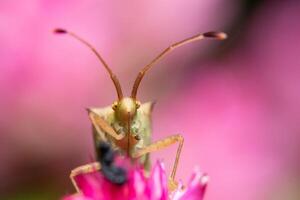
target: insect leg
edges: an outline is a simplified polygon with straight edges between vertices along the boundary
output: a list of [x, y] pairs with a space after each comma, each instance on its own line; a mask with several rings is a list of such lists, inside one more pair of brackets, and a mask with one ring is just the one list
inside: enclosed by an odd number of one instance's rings
[[88, 114], [91, 121], [93, 125], [98, 133], [102, 131], [101, 130], [113, 137], [113, 138], [117, 140], [121, 140], [125, 135], [119, 134], [100, 116], [92, 111], [88, 109]]
[[179, 146], [178, 146], [175, 160], [170, 178], [173, 183], [175, 183], [175, 177], [181, 151], [183, 146], [184, 138], [180, 135], [174, 135], [158, 141], [157, 141], [142, 149], [134, 153], [133, 157], [136, 158], [137, 158], [148, 153], [160, 150], [169, 146], [176, 143], [179, 143]]
[[101, 166], [99, 162], [94, 162], [92, 163], [86, 164], [78, 167], [72, 170], [70, 174], [70, 178], [77, 192], [81, 192], [80, 191], [76, 183], [75, 178], [77, 176], [81, 174], [91, 173], [97, 171], [99, 171], [101, 168]]

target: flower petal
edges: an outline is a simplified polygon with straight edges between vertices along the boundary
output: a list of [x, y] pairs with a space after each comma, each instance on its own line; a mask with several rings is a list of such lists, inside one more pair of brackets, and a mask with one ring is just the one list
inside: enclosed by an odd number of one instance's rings
[[84, 196], [99, 200], [104, 198], [105, 197], [103, 191], [105, 187], [105, 180], [102, 175], [98, 172], [92, 172], [94, 173], [82, 174], [81, 174], [75, 177], [75, 181], [76, 181], [78, 187]]
[[188, 185], [186, 189], [182, 191], [179, 190], [174, 193], [173, 200], [202, 200], [205, 192], [206, 186], [208, 181], [208, 177], [206, 174], [202, 174], [199, 172], [195, 172], [192, 176]]
[[129, 199], [134, 200], [144, 200], [149, 199], [146, 192], [147, 188], [147, 182], [142, 169], [135, 169], [137, 170], [132, 171], [130, 175], [131, 179], [130, 177], [128, 184], [129, 194]]
[[154, 200], [167, 200], [168, 198], [167, 180], [164, 167], [162, 163], [161, 162], [157, 162], [152, 171], [149, 179], [148, 186], [148, 192], [150, 192], [149, 196], [152, 197], [149, 199]]

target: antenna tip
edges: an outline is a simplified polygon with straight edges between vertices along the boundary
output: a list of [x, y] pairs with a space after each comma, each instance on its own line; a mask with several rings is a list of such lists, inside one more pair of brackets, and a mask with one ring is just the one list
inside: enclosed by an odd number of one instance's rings
[[55, 28], [53, 32], [57, 34], [64, 34], [68, 32], [64, 29], [60, 28], [56, 28], [56, 30]]
[[223, 40], [227, 38], [227, 34], [223, 32], [207, 32], [203, 34], [205, 36], [203, 37], [214, 38], [219, 40]]

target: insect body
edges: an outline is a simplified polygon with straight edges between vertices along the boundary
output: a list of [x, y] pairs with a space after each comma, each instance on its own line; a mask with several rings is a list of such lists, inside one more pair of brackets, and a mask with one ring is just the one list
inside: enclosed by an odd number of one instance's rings
[[[89, 116], [92, 122], [93, 126], [93, 133], [95, 145], [96, 146], [102, 141], [110, 143], [114, 149], [118, 151], [122, 154], [125, 154], [132, 158], [135, 158], [135, 153], [147, 146], [151, 145], [151, 114], [153, 103], [150, 102], [142, 104], [137, 103], [129, 98], [123, 98], [119, 103], [117, 102], [112, 105], [104, 108], [89, 108]], [[139, 161], [148, 169], [150, 166], [149, 154], [144, 154], [139, 157]], [[95, 152], [101, 155], [101, 152]]]
[[[151, 142], [151, 112], [154, 104], [150, 102], [142, 104], [137, 100], [137, 91], [142, 80], [147, 71], [163, 57], [174, 49], [188, 43], [207, 38], [222, 40], [227, 37], [225, 33], [221, 32], [210, 32], [199, 34], [176, 43], [175, 43], [167, 48], [139, 72], [134, 83], [130, 97], [124, 97], [122, 91], [121, 86], [116, 76], [93, 46], [74, 33], [61, 29], [56, 29], [55, 32], [58, 33], [68, 34], [88, 46], [95, 54], [106, 69], [110, 76], [116, 89], [118, 98], [112, 105], [104, 108], [88, 108], [88, 114], [93, 126], [93, 133], [95, 146], [102, 142], [107, 142], [111, 144], [114, 149], [119, 151], [122, 154], [127, 154], [132, 160], [138, 160], [148, 169], [150, 165], [149, 153], [162, 149], [176, 143], [179, 143], [177, 150], [174, 165], [171, 174], [169, 184], [172, 188], [176, 186], [175, 177], [177, 167], [183, 143], [183, 137], [180, 135], [174, 135], [155, 142]], [[73, 178], [80, 173], [87, 173], [101, 168], [99, 162], [95, 162], [74, 169], [71, 173], [71, 178], [75, 184]], [[102, 152], [95, 151], [99, 154]]]

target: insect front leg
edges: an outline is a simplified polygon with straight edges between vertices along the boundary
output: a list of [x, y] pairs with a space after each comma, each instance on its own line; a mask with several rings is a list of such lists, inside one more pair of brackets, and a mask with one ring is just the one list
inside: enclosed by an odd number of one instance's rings
[[97, 171], [99, 171], [101, 168], [101, 166], [99, 162], [94, 162], [92, 163], [86, 164], [78, 167], [72, 170], [70, 174], [70, 178], [77, 192], [80, 192], [79, 188], [76, 183], [75, 178], [77, 176], [81, 174], [91, 173]]
[[133, 156], [134, 158], [138, 158], [148, 153], [154, 152], [164, 148], [168, 147], [173, 144], [178, 143], [179, 143], [176, 154], [175, 160], [170, 178], [169, 186], [171, 189], [175, 189], [177, 186], [175, 179], [176, 172], [180, 156], [184, 141], [184, 138], [180, 135], [175, 135], [171, 136], [161, 140], [155, 142], [134, 153]]
[[112, 137], [117, 140], [120, 140], [124, 138], [125, 136], [125, 134], [119, 134], [100, 116], [92, 111], [88, 109], [88, 114], [91, 121], [97, 132], [100, 133], [102, 129], [102, 131], [108, 134]]

